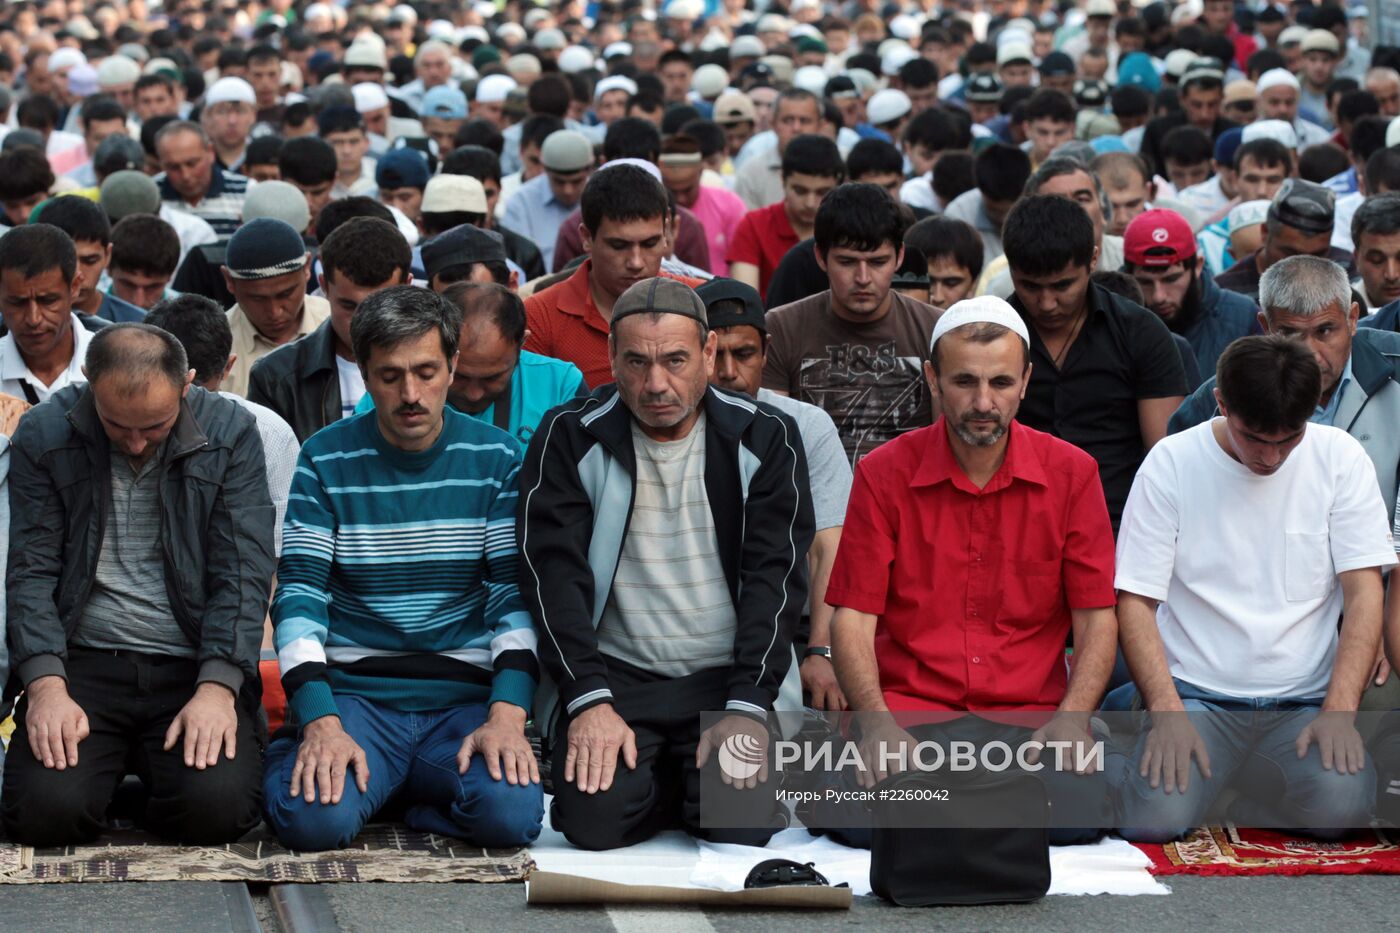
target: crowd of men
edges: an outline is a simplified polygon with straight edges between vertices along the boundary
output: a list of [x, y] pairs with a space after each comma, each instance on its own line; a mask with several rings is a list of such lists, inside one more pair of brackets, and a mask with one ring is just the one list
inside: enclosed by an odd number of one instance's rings
[[[393, 799], [407, 826], [495, 848], [530, 844], [545, 821], [582, 849], [621, 848], [676, 825], [711, 840], [762, 845], [788, 820], [764, 774], [724, 782], [730, 827], [705, 821], [699, 791], [726, 741], [770, 742], [774, 711], [864, 712], [861, 749], [912, 738], [892, 712], [1044, 711], [1049, 722], [1026, 736], [1092, 741], [1099, 708], [1151, 713], [1127, 758], [1062, 788], [1085, 807], [1085, 827], [1053, 834], [1071, 843], [1113, 827], [1130, 839], [1169, 839], [1200, 823], [1228, 788], [1272, 781], [1274, 798], [1242, 802], [1234, 818], [1336, 837], [1387, 813], [1400, 786], [1400, 737], [1358, 732], [1357, 711], [1400, 709], [1400, 597], [1386, 595], [1400, 474], [1400, 49], [1369, 42], [1366, 5], [990, 0], [923, 8], [827, 0], [402, 4], [224, 0], [20, 0], [0, 12], [0, 471], [8, 560], [0, 673], [13, 723], [0, 795], [0, 827], [25, 845], [69, 845], [100, 836], [124, 778], [143, 786], [138, 821], [160, 836], [200, 845], [231, 842], [264, 821], [295, 850], [344, 847]], [[1235, 727], [1177, 711], [1278, 713]]]

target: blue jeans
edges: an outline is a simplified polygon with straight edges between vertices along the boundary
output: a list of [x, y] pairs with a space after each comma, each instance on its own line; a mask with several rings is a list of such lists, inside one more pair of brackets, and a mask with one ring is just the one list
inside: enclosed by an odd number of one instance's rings
[[[1139, 842], [1167, 842], [1200, 825], [1219, 795], [1231, 785], [1244, 792], [1230, 816], [1238, 823], [1297, 828], [1319, 838], [1339, 838], [1354, 828], [1368, 826], [1376, 800], [1376, 772], [1368, 754], [1364, 770], [1352, 775], [1323, 768], [1317, 743], [1311, 744], [1304, 758], [1298, 759], [1294, 745], [1301, 730], [1315, 717], [1322, 701], [1318, 698], [1270, 698], [1248, 699], [1226, 697], [1175, 679], [1176, 689], [1207, 749], [1212, 777], [1204, 779], [1194, 758], [1187, 791], [1167, 794], [1160, 783], [1156, 790], [1138, 771], [1149, 732], [1145, 728], [1137, 738], [1134, 758], [1109, 771], [1119, 779], [1119, 801], [1124, 838]], [[1140, 706], [1131, 683], [1111, 694], [1104, 706], [1123, 709]]]
[[319, 851], [347, 846], [389, 799], [403, 791], [409, 805], [404, 818], [409, 829], [460, 838], [483, 848], [513, 848], [534, 842], [542, 827], [543, 797], [541, 784], [515, 785], [492, 779], [481, 756], [474, 756], [466, 773], [459, 775], [456, 757], [465, 737], [485, 722], [487, 706], [476, 705], [426, 712], [398, 712], [354, 696], [342, 695], [335, 699], [343, 728], [364, 749], [369, 771], [368, 791], [360, 793], [353, 771], [347, 772], [341, 801], [333, 805], [289, 796], [291, 777], [300, 743], [299, 735], [273, 740], [266, 753], [264, 781], [266, 817], [282, 844], [299, 851]]

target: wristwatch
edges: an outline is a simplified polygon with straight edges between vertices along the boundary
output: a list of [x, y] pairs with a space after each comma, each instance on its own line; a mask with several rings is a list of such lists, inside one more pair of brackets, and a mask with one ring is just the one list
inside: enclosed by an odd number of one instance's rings
[[832, 650], [830, 646], [825, 646], [809, 645], [804, 652], [804, 658], [818, 656], [830, 660], [832, 656]]

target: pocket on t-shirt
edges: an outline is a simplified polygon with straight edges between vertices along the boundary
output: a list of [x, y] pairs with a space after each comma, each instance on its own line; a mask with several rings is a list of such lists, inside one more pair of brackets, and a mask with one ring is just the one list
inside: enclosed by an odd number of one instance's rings
[[1329, 590], [1334, 575], [1328, 532], [1285, 532], [1285, 594], [1288, 601], [1308, 601], [1322, 598]]

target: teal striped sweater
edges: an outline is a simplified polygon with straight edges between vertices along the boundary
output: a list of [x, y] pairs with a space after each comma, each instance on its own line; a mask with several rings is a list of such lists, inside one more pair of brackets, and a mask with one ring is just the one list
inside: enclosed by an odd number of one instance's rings
[[277, 589], [272, 609], [279, 663], [291, 713], [300, 725], [337, 712], [334, 694], [351, 694], [404, 711], [440, 709], [467, 704], [505, 701], [529, 710], [538, 676], [533, 625], [518, 593], [515, 524], [520, 456], [514, 440], [504, 431], [448, 409], [442, 434], [431, 449], [410, 454], [384, 441], [373, 411], [342, 420], [317, 433], [303, 445], [287, 505]]

